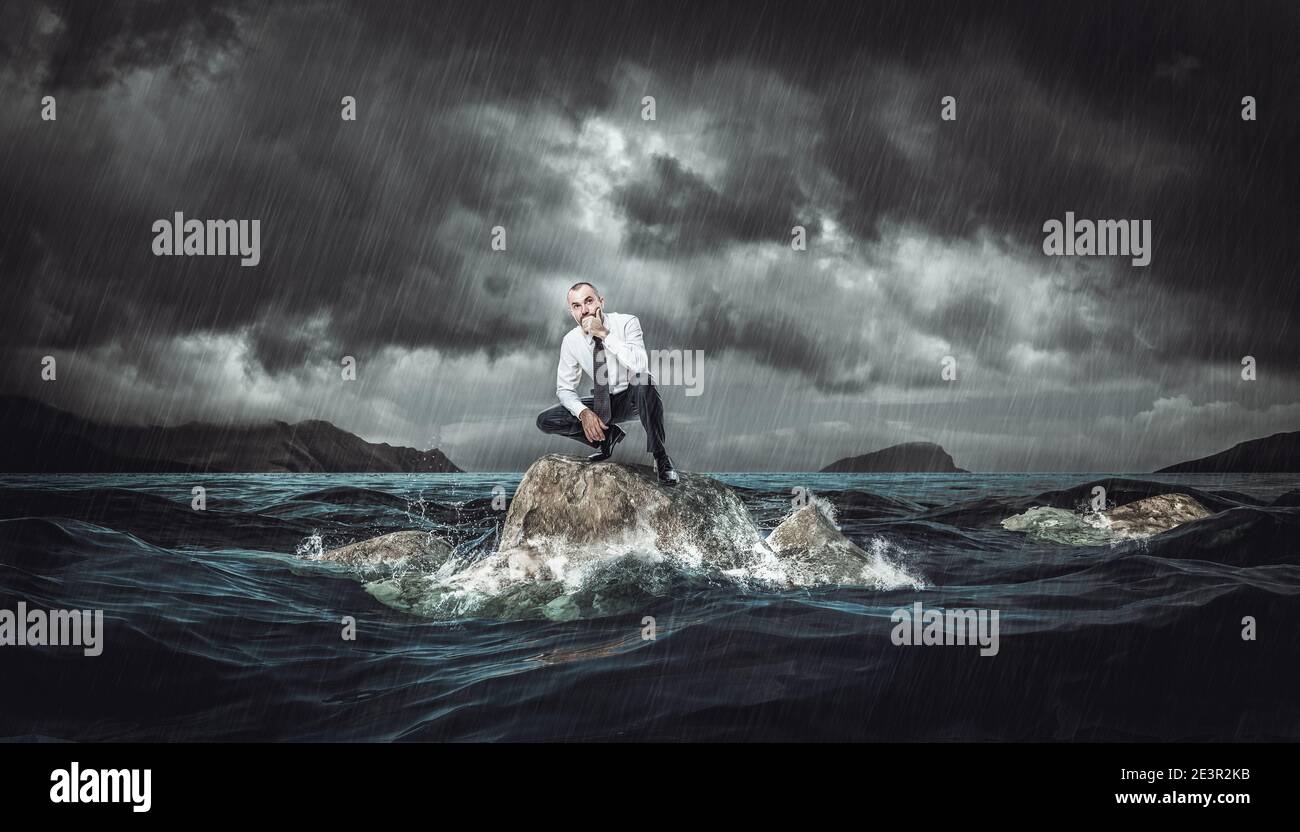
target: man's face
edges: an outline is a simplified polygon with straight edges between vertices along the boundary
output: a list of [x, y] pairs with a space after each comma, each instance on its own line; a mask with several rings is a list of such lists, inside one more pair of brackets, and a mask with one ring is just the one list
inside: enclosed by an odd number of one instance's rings
[[584, 285], [569, 292], [567, 298], [570, 311], [574, 321], [580, 325], [583, 319], [589, 316], [595, 315], [603, 309], [603, 298], [597, 296], [594, 290], [590, 286]]

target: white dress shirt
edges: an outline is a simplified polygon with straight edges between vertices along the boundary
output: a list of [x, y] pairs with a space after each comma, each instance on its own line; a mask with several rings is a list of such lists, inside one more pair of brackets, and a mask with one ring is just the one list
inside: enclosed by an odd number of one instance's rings
[[[606, 370], [610, 385], [611, 396], [627, 389], [633, 376], [639, 373], [647, 373], [653, 382], [639, 320], [635, 315], [607, 312], [602, 312], [608, 335], [603, 339], [606, 355]], [[593, 380], [594, 339], [582, 330], [580, 324], [568, 332], [562, 341], [558, 366], [556, 394], [560, 402], [576, 417], [587, 407], [580, 399], [578, 384], [584, 373]]]

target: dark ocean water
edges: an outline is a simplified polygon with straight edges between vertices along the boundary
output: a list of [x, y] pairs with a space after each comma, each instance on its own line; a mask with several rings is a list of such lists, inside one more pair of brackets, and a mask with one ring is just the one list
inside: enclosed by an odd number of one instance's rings
[[[627, 571], [632, 602], [570, 621], [405, 613], [381, 603], [356, 573], [312, 558], [326, 548], [401, 529], [431, 529], [456, 544], [464, 564], [491, 552], [503, 513], [492, 507], [493, 487], [512, 493], [519, 475], [206, 475], [207, 511], [190, 510], [191, 476], [7, 476], [0, 480], [0, 607], [103, 609], [103, 655], [86, 658], [78, 648], [0, 647], [0, 738], [90, 740], [1137, 740], [1300, 740], [1300, 519], [1294, 475], [1219, 476], [725, 474], [766, 534], [790, 511], [792, 489], [807, 488], [836, 507], [843, 532], [882, 561], [870, 586], [810, 586], [791, 590], [660, 562]], [[1037, 505], [1074, 509], [1098, 482], [1117, 503], [1175, 489], [1194, 496], [1215, 514], [1150, 539], [1099, 546], [1067, 546], [1005, 531], [999, 521]], [[983, 657], [976, 646], [905, 647], [892, 644], [890, 613], [918, 601], [929, 607], [997, 609], [1000, 616], [1000, 652]], [[1246, 615], [1256, 620], [1257, 640], [1240, 637]], [[356, 640], [342, 639], [344, 616], [356, 619]], [[642, 639], [643, 617], [655, 617], [656, 639]]]

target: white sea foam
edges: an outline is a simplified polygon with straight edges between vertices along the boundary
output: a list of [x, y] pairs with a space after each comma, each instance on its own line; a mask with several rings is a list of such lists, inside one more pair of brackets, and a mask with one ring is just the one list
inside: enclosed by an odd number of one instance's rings
[[[609, 543], [584, 546], [542, 538], [530, 538], [524, 545], [477, 559], [451, 559], [433, 573], [397, 575], [365, 584], [367, 591], [383, 602], [417, 614], [440, 618], [486, 615], [510, 617], [557, 610], [568, 618], [577, 598], [606, 597], [616, 593], [661, 597], [671, 592], [674, 581], [721, 581], [747, 592], [778, 591], [819, 586], [815, 572], [793, 567], [760, 541], [747, 550], [742, 564], [727, 569], [696, 547], [684, 543], [671, 553], [658, 550], [653, 532], [642, 529]], [[872, 539], [867, 550], [869, 560], [861, 569], [861, 585], [880, 590], [904, 587], [923, 588], [925, 583], [906, 569], [907, 552], [879, 535]]]
[[299, 543], [296, 549], [295, 554], [299, 557], [310, 560], [321, 560], [324, 552], [323, 541], [321, 537], [318, 533], [314, 533]]
[[922, 578], [912, 575], [904, 565], [908, 559], [908, 553], [900, 547], [881, 536], [873, 536], [867, 550], [870, 559], [861, 572], [863, 584], [879, 590], [886, 590], [907, 587], [918, 590], [926, 588], [926, 583]]

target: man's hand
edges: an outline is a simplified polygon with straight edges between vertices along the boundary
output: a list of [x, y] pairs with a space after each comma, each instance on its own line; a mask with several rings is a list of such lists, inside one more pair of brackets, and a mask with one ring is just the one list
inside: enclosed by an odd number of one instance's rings
[[608, 336], [609, 331], [600, 315], [585, 317], [580, 324], [584, 332], [595, 337], [604, 339]]
[[579, 417], [583, 428], [584, 434], [589, 441], [598, 442], [605, 439], [604, 429], [608, 427], [591, 408], [586, 408], [581, 412]]

